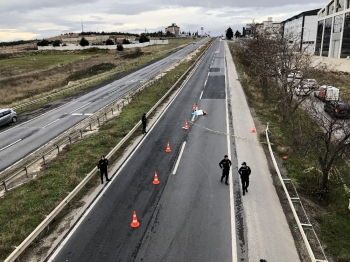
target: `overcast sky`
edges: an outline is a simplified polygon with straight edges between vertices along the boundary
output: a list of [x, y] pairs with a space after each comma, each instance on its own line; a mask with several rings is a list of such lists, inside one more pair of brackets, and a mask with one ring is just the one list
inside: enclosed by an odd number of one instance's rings
[[204, 28], [203, 33], [210, 33], [213, 37], [223, 34], [229, 26], [235, 31], [242, 31], [242, 27], [247, 23], [264, 21], [269, 17], [273, 17], [273, 21], [282, 21], [302, 12], [324, 7], [329, 1], [310, 0], [310, 2], [303, 0], [245, 0], [241, 1], [225, 0], [132, 0], [125, 1], [105, 0], [11, 0], [0, 0], [0, 42], [20, 40], [41, 39], [59, 35], [70, 32], [78, 33], [82, 31], [82, 24], [84, 31], [125, 32], [133, 33], [162, 31], [173, 23], [177, 24], [181, 31], [202, 33], [201, 26]]

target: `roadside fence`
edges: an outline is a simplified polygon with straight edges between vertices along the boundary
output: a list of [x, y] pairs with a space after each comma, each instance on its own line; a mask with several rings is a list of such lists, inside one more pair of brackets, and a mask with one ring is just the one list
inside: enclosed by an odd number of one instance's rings
[[[269, 129], [267, 124], [266, 132], [266, 136], [268, 147], [274, 166], [287, 198], [290, 207], [306, 247], [307, 251], [312, 262], [328, 262], [325, 254], [321, 244], [317, 236], [313, 226], [310, 221], [305, 210], [300, 198], [294, 185], [290, 179], [286, 177], [282, 177], [272, 150], [268, 134]], [[322, 258], [315, 258], [320, 257]]]
[[[69, 193], [67, 197], [47, 216], [27, 238], [15, 248], [15, 250], [6, 258], [4, 262], [19, 261], [19, 257], [32, 242], [37, 238], [39, 234], [49, 226], [51, 222], [68, 204], [80, 191], [97, 172], [97, 167], [95, 167], [77, 186], [73, 191]], [[208, 51], [212, 44], [211, 43], [204, 51], [167, 92], [150, 110], [146, 115], [148, 116], [161, 104], [183, 79], [188, 79], [193, 73], [198, 66], [204, 55]], [[141, 125], [141, 121], [139, 121], [129, 133], [105, 156], [109, 158], [123, 146], [123, 145], [133, 134]], [[103, 118], [107, 112], [112, 110], [108, 107], [108, 109], [102, 109], [102, 113], [98, 115]], [[139, 89], [132, 94], [135, 95], [145, 86], [142, 86], [134, 89]], [[59, 150], [60, 146], [59, 146], [52, 150]], [[79, 138], [80, 135], [80, 131], [76, 133]], [[41, 156], [37, 161], [43, 161]], [[85, 127], [90, 128], [90, 124]], [[131, 93], [129, 99], [132, 97]], [[94, 121], [98, 122], [97, 119]], [[184, 81], [183, 86], [186, 81]]]

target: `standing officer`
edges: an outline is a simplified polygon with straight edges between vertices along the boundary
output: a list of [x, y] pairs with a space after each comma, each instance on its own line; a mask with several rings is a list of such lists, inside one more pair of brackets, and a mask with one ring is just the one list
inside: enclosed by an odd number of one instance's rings
[[228, 185], [228, 181], [229, 173], [231, 165], [231, 161], [229, 160], [227, 155], [225, 155], [223, 161], [222, 159], [220, 163], [219, 164], [220, 168], [223, 170], [222, 173], [221, 182], [222, 182], [224, 177], [226, 177], [225, 182], [226, 185]]
[[147, 133], [146, 129], [147, 123], [146, 113], [144, 113], [141, 120], [142, 120], [142, 127], [143, 125], [142, 130], [142, 134], [146, 134]]
[[239, 175], [240, 174], [242, 185], [243, 194], [244, 196], [246, 191], [248, 194], [248, 190], [247, 189], [249, 185], [249, 177], [251, 173], [251, 171], [250, 167], [246, 165], [246, 162], [243, 162], [242, 165], [238, 171]]
[[103, 176], [104, 174], [107, 182], [111, 181], [108, 177], [107, 166], [108, 168], [108, 160], [104, 157], [106, 156], [102, 155], [100, 160], [99, 161], [97, 166], [100, 171], [101, 180], [101, 184], [103, 184]]

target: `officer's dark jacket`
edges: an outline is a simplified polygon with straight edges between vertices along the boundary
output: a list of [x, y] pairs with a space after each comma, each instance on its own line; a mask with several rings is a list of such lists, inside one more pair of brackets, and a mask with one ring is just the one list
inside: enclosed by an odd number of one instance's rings
[[97, 166], [99, 168], [97, 169], [103, 170], [107, 170], [108, 162], [109, 161], [105, 158], [106, 159], [100, 159]]
[[240, 175], [242, 179], [248, 179], [250, 174], [251, 174], [251, 170], [249, 166], [245, 166], [247, 167], [240, 167], [240, 170], [239, 168], [238, 172]]
[[146, 125], [146, 121], [147, 121], [145, 113], [142, 117], [142, 124], [145, 125]]
[[224, 168], [224, 170], [229, 170], [231, 165], [231, 161], [229, 159], [225, 160], [227, 159], [223, 159], [219, 164], [220, 168]]

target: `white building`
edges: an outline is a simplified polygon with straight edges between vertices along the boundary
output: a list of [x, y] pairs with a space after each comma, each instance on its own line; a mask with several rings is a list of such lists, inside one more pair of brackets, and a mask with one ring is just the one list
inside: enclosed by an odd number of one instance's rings
[[346, 58], [350, 56], [350, 0], [331, 0], [327, 5], [318, 12], [318, 16], [317, 35], [316, 42], [315, 55], [337, 58]]
[[315, 45], [317, 28], [317, 16], [319, 9], [313, 9], [315, 10], [306, 11], [292, 17], [282, 22], [283, 26], [283, 37], [289, 39], [289, 45], [298, 45], [300, 51], [304, 50], [308, 52], [313, 53], [315, 49]]

